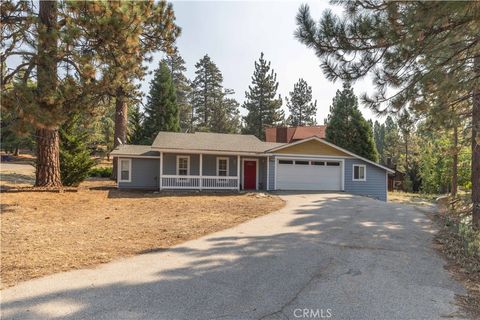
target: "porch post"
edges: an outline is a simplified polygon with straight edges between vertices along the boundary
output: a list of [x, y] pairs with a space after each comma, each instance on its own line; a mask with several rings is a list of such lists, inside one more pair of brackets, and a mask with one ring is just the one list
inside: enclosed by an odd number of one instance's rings
[[200, 154], [199, 157], [199, 173], [200, 177], [199, 182], [199, 189], [202, 190], [203, 182], [203, 154]]
[[162, 169], [163, 165], [162, 161], [163, 159], [163, 152], [160, 152], [160, 159], [159, 164], [160, 162], [159, 173], [159, 190], [162, 190], [162, 175], [163, 171]]
[[240, 167], [241, 169], [240, 160], [240, 155], [237, 155], [237, 189], [239, 192], [240, 188]]

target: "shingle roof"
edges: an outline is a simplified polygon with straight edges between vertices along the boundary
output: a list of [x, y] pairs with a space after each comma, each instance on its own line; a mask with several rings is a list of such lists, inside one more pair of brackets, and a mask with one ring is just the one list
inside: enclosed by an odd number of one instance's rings
[[282, 143], [274, 143], [264, 142], [252, 135], [231, 134], [211, 133], [204, 132], [186, 133], [164, 132], [159, 132], [152, 145], [153, 148], [166, 149], [189, 150], [221, 151], [228, 152], [261, 153], [272, 148], [282, 145]]
[[159, 156], [159, 152], [157, 151], [152, 150], [151, 146], [147, 145], [133, 145], [123, 144], [125, 145], [120, 145], [111, 152], [110, 154], [114, 156], [119, 155], [127, 155], [148, 156]]

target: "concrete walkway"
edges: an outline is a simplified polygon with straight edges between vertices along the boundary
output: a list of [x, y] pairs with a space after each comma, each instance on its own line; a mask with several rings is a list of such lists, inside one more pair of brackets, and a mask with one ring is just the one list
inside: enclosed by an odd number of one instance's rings
[[410, 206], [386, 203], [366, 198], [342, 194], [284, 194], [287, 206], [278, 212], [252, 220], [239, 226], [182, 244], [169, 250], [132, 257], [90, 269], [62, 273], [26, 282], [2, 292], [2, 319], [274, 319], [328, 318], [333, 319], [438, 319], [444, 317], [455, 318], [461, 316], [453, 301], [456, 293], [464, 293], [463, 286], [453, 281], [443, 267], [445, 262], [431, 249], [432, 227], [424, 214]]

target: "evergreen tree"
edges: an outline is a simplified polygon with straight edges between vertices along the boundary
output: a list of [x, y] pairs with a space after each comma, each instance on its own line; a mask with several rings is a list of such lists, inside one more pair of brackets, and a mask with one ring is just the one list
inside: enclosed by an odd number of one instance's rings
[[302, 126], [315, 125], [316, 121], [317, 101], [312, 102], [312, 88], [307, 83], [304, 79], [300, 79], [294, 86], [294, 90], [289, 93], [290, 97], [289, 100], [287, 97], [287, 108], [289, 109], [290, 115], [287, 120], [288, 125], [295, 126]]
[[398, 126], [394, 120], [391, 116], [387, 116], [385, 123], [385, 135], [383, 151], [383, 160], [386, 165], [393, 168], [397, 166], [399, 162], [399, 156], [400, 136]]
[[145, 135], [143, 125], [143, 115], [140, 110], [139, 106], [134, 106], [129, 114], [129, 125], [128, 144], [145, 144]]
[[377, 112], [399, 111], [409, 105], [423, 116], [430, 113], [435, 104], [431, 104], [432, 99], [450, 108], [470, 99], [468, 114], [471, 118], [472, 128], [471, 140], [472, 156], [472, 224], [475, 229], [480, 229], [480, 56], [478, 33], [480, 26], [477, 2], [424, 2], [420, 1], [404, 2], [378, 1], [366, 1], [338, 2], [349, 13], [343, 16], [336, 15], [331, 11], [326, 12], [318, 23], [313, 20], [306, 5], [301, 6], [297, 18], [297, 26], [296, 37], [309, 48], [313, 48], [322, 62], [322, 68], [329, 79], [357, 80], [371, 74], [377, 87], [376, 93], [372, 97], [365, 95], [363, 100]]
[[230, 133], [238, 131], [239, 123], [238, 119], [239, 115], [238, 106], [237, 102], [228, 96], [234, 94], [233, 90], [223, 88], [223, 76], [218, 68], [207, 54], [196, 64], [196, 76], [192, 83], [192, 106], [193, 114], [192, 116], [194, 129], [221, 133]]
[[[42, 1], [36, 2], [6, 0], [1, 2], [2, 22], [2, 52], [1, 57], [2, 75], [1, 80], [2, 106], [15, 111], [25, 121], [33, 125], [37, 142], [36, 186], [61, 187], [61, 177], [59, 155], [59, 129], [75, 109], [92, 109], [96, 107], [101, 96], [115, 96], [117, 105], [116, 130], [115, 143], [125, 142], [127, 121], [126, 103], [129, 94], [138, 90], [132, 84], [134, 80], [141, 79], [145, 72], [142, 64], [153, 51], [169, 48], [181, 30], [175, 25], [172, 6], [163, 1], [124, 2], [62, 1]], [[12, 85], [12, 80], [20, 74], [23, 82]], [[35, 78], [36, 88], [29, 88], [28, 82]]]
[[147, 103], [145, 107], [145, 119], [143, 125], [146, 144], [151, 144], [155, 138], [156, 134], [160, 131], [172, 131], [176, 132], [180, 130], [179, 123], [179, 113], [176, 98], [175, 88], [168, 67], [165, 62], [161, 62], [158, 68], [155, 70], [154, 77], [150, 83], [150, 90], [147, 99]]
[[207, 54], [195, 65], [196, 70], [195, 72], [196, 76], [192, 83], [192, 91], [193, 122], [195, 127], [200, 130], [208, 131], [210, 122], [214, 111], [222, 101], [223, 95], [223, 86], [222, 88], [223, 77], [220, 71], [216, 65]]
[[185, 75], [186, 69], [184, 60], [180, 54], [177, 47], [175, 47], [170, 54], [168, 51], [166, 57], [162, 60], [168, 65], [172, 78], [174, 84], [177, 97], [177, 103], [179, 111], [179, 118], [181, 131], [185, 132], [191, 129], [192, 113], [192, 107], [189, 100], [189, 96], [192, 89], [190, 82]]
[[378, 161], [378, 154], [376, 150], [371, 127], [362, 115], [358, 107], [358, 101], [349, 83], [344, 83], [342, 91], [338, 90], [330, 108], [330, 113], [325, 123], [327, 125], [326, 132], [326, 139], [331, 142], [354, 153], [373, 161]]
[[[214, 111], [211, 118], [209, 131], [213, 132], [222, 133], [239, 133], [240, 124], [239, 103], [234, 99], [225, 97], [220, 104], [216, 104], [214, 107]], [[229, 93], [234, 91], [226, 91]]]
[[77, 114], [73, 114], [68, 121], [63, 124], [60, 130], [60, 164], [62, 184], [66, 186], [77, 186], [87, 177], [90, 170], [95, 164], [91, 157], [90, 152], [87, 146], [88, 133], [81, 124], [81, 117]]
[[242, 106], [249, 112], [244, 118], [245, 125], [244, 130], [245, 133], [252, 134], [263, 140], [265, 139], [265, 127], [270, 126], [274, 126], [280, 123], [284, 118], [284, 112], [281, 110], [282, 102], [281, 96], [277, 96], [278, 83], [276, 79], [276, 74], [271, 67], [271, 63], [266, 61], [262, 52], [259, 60], [255, 62], [255, 69], [252, 78], [252, 85], [249, 86], [249, 90], [245, 94], [246, 100]]
[[386, 164], [384, 155], [385, 137], [385, 125], [380, 123], [376, 120], [373, 127], [374, 139], [377, 151], [379, 154], [379, 159], [380, 163], [385, 164]]

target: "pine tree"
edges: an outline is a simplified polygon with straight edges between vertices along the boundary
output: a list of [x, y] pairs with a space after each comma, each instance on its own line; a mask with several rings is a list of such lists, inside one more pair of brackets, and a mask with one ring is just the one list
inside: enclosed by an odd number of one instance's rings
[[192, 89], [189, 80], [185, 75], [186, 69], [184, 60], [180, 54], [177, 47], [175, 47], [170, 54], [168, 51], [166, 57], [162, 60], [168, 65], [172, 78], [174, 84], [177, 97], [177, 103], [179, 111], [179, 118], [181, 131], [185, 132], [191, 129], [192, 107], [189, 100], [189, 96]]
[[384, 155], [385, 137], [385, 125], [380, 123], [376, 120], [373, 127], [374, 139], [377, 151], [379, 154], [379, 159], [380, 163], [385, 164], [386, 164]]
[[301, 79], [294, 85], [294, 90], [290, 92], [290, 99], [287, 98], [287, 108], [289, 109], [290, 115], [287, 120], [287, 123], [292, 126], [298, 126], [315, 125], [316, 121], [317, 101], [312, 102], [312, 89], [305, 80]]
[[[138, 91], [134, 81], [143, 77], [145, 70], [142, 64], [152, 52], [160, 49], [168, 50], [181, 30], [175, 24], [172, 6], [163, 1], [124, 2], [62, 1], [39, 1], [37, 6], [34, 2], [6, 0], [1, 2], [2, 22], [2, 72], [1, 83], [2, 105], [16, 112], [25, 121], [34, 126], [37, 147], [36, 186], [60, 187], [61, 181], [59, 155], [59, 128], [74, 110], [94, 109], [103, 96], [116, 96], [117, 109], [115, 145], [126, 140], [127, 115], [127, 100]], [[17, 76], [21, 76], [23, 82], [12, 85], [12, 80]], [[29, 88], [28, 82], [35, 78], [36, 88]]]
[[344, 83], [342, 91], [338, 90], [330, 108], [330, 113], [325, 123], [327, 125], [326, 132], [326, 139], [331, 142], [354, 153], [364, 157], [373, 161], [378, 161], [378, 154], [375, 147], [372, 130], [370, 126], [363, 116], [358, 108], [358, 101], [349, 83]]
[[75, 114], [70, 117], [68, 121], [63, 124], [60, 130], [60, 164], [62, 184], [68, 186], [77, 186], [88, 177], [88, 173], [95, 163], [91, 157], [90, 152], [87, 146], [88, 132], [83, 127], [81, 123], [81, 117], [77, 114]]
[[282, 100], [280, 96], [277, 98], [278, 83], [276, 79], [276, 74], [271, 67], [271, 63], [266, 61], [262, 52], [259, 60], [255, 62], [255, 69], [252, 78], [252, 85], [249, 86], [249, 90], [245, 94], [246, 100], [242, 106], [249, 112], [244, 118], [245, 125], [244, 133], [252, 134], [256, 136], [260, 139], [265, 139], [265, 127], [270, 126], [274, 126], [280, 123], [284, 118], [284, 114], [281, 108], [282, 104]]
[[436, 106], [430, 102], [435, 100], [450, 108], [460, 103], [470, 99], [469, 115], [472, 123], [471, 146], [472, 152], [472, 224], [475, 229], [480, 229], [480, 56], [478, 33], [480, 26], [477, 2], [425, 2], [357, 1], [353, 2], [343, 1], [339, 2], [349, 14], [342, 16], [335, 15], [332, 11], [326, 12], [318, 23], [312, 18], [308, 6], [302, 5], [298, 13], [296, 37], [309, 48], [313, 48], [322, 62], [322, 67], [328, 79], [356, 80], [371, 75], [378, 89], [373, 96], [364, 95], [363, 100], [373, 109], [379, 112], [397, 112], [409, 105], [421, 115], [430, 114], [430, 110]]
[[383, 151], [384, 163], [390, 167], [396, 167], [399, 163], [399, 156], [400, 136], [398, 126], [394, 120], [391, 116], [387, 116], [385, 123], [385, 133], [384, 146]]
[[170, 72], [166, 63], [161, 61], [159, 68], [155, 69], [154, 77], [150, 83], [150, 90], [147, 99], [147, 103], [145, 107], [145, 119], [143, 125], [146, 144], [151, 144], [155, 138], [156, 134], [160, 131], [171, 131], [176, 132], [180, 130], [179, 123], [179, 115], [174, 84], [173, 84]]
[[[219, 133], [238, 133], [240, 126], [239, 103], [235, 99], [231, 98], [224, 97], [220, 104], [216, 104], [214, 108], [210, 123], [209, 131]], [[227, 93], [233, 93], [233, 91], [227, 91]]]
[[233, 90], [223, 88], [223, 76], [218, 68], [207, 54], [196, 64], [196, 76], [192, 83], [192, 92], [193, 128], [202, 131], [208, 131], [222, 133], [230, 133], [237, 132], [239, 127], [239, 119], [238, 103], [228, 96], [234, 94]]
[[196, 76], [192, 83], [192, 91], [193, 122], [196, 129], [208, 131], [210, 122], [215, 108], [218, 108], [218, 104], [221, 103], [223, 95], [223, 91], [222, 87], [223, 77], [220, 71], [216, 65], [207, 54], [195, 65], [196, 70], [195, 72]]
[[145, 144], [145, 135], [143, 125], [143, 115], [140, 110], [139, 106], [134, 106], [129, 114], [129, 121], [128, 144]]

